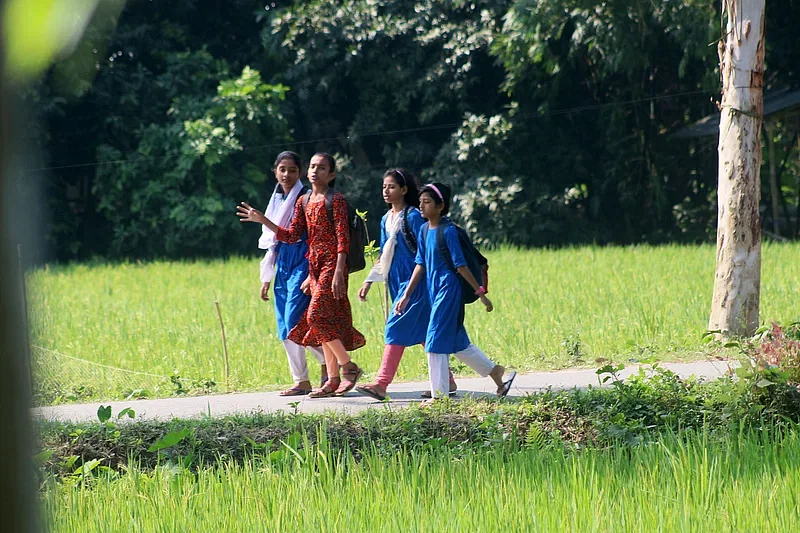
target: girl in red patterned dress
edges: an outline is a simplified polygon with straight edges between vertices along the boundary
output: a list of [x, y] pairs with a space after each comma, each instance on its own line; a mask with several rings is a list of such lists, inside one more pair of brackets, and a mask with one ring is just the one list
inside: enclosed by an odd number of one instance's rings
[[[308, 170], [308, 178], [312, 186], [311, 195], [298, 198], [295, 207], [295, 213], [290, 228], [279, 227], [245, 202], [237, 207], [242, 222], [256, 222], [265, 225], [276, 234], [278, 240], [289, 243], [295, 243], [304, 233], [308, 234], [309, 277], [304, 284], [305, 290], [311, 292], [311, 301], [305, 314], [290, 332], [289, 339], [303, 346], [322, 346], [328, 370], [328, 379], [321, 388], [312, 392], [308, 397], [317, 398], [342, 395], [353, 389], [362, 371], [347, 353], [366, 345], [365, 337], [353, 327], [351, 309], [347, 294], [348, 286], [348, 273], [346, 262], [350, 241], [346, 200], [341, 193], [335, 192], [332, 199], [334, 224], [330, 221], [325, 203], [326, 194], [335, 181], [335, 160], [330, 154], [318, 153], [312, 157]], [[341, 365], [344, 380], [340, 379], [338, 370]]]

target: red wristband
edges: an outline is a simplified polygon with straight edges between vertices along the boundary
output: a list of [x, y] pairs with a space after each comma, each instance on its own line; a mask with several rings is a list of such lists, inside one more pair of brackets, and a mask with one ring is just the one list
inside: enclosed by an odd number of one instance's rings
[[487, 291], [486, 290], [483, 286], [479, 286], [478, 290], [475, 291], [475, 295], [478, 296], [486, 294]]

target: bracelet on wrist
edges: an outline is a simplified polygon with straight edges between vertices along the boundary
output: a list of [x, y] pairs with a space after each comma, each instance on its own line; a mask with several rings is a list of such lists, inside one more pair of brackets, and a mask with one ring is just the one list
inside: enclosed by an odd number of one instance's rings
[[486, 290], [483, 286], [479, 286], [479, 288], [475, 291], [475, 295], [478, 296], [485, 295], [487, 291]]

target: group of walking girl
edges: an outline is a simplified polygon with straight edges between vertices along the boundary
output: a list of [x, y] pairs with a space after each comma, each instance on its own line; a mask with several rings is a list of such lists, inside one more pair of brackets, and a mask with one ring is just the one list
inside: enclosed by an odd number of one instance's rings
[[[366, 344], [364, 336], [354, 328], [348, 294], [347, 254], [351, 248], [347, 204], [342, 194], [334, 190], [337, 169], [332, 155], [317, 152], [309, 162], [307, 176], [312, 188], [307, 189], [300, 183], [302, 160], [295, 152], [283, 152], [275, 159], [274, 170], [278, 184], [264, 213], [243, 202], [236, 209], [241, 221], [263, 224], [259, 247], [267, 251], [261, 263], [261, 298], [267, 301], [272, 283], [279, 336], [285, 348], [294, 385], [280, 394], [287, 396], [307, 395], [312, 399], [343, 395], [355, 388], [358, 392], [384, 401], [406, 347], [423, 344], [428, 358], [430, 389], [422, 394], [434, 400], [455, 392], [457, 387], [448, 363], [451, 353], [481, 375], [492, 377], [500, 397], [508, 394], [516, 372], [504, 379], [505, 368], [492, 362], [469, 338], [463, 324], [462, 276], [489, 312], [494, 308], [484, 289], [468, 270], [455, 226], [446, 218], [451, 200], [451, 188], [439, 183], [427, 184], [420, 190], [413, 175], [402, 167], [383, 174], [382, 197], [390, 208], [381, 221], [380, 255], [357, 294], [365, 301], [373, 283], [385, 282], [393, 304], [386, 323], [384, 355], [375, 382], [356, 387], [363, 371], [348, 354]], [[321, 384], [316, 390], [311, 385], [305, 353], [307, 349], [321, 365]], [[444, 258], [437, 243], [437, 232], [441, 233], [450, 257]]]

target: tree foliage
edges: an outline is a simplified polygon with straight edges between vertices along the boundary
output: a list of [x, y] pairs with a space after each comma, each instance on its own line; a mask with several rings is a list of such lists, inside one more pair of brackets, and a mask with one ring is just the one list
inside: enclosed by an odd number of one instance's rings
[[[122, 12], [95, 18], [75, 55], [60, 63], [27, 97], [37, 115], [27, 134], [46, 157], [43, 166], [60, 167], [50, 173], [48, 202], [52, 219], [47, 235], [61, 258], [99, 255], [180, 257], [244, 252], [252, 248], [255, 234], [239, 228], [230, 213], [239, 196], [264, 204], [272, 187], [269, 168], [277, 151], [294, 148], [306, 158], [319, 149], [337, 154], [341, 164], [341, 187], [356, 205], [373, 213], [381, 212], [380, 180], [385, 169], [401, 165], [424, 177], [451, 183], [458, 194], [455, 212], [483, 244], [556, 245], [585, 242], [625, 243], [707, 239], [714, 222], [716, 150], [713, 139], [677, 140], [669, 133], [716, 110], [712, 99], [719, 89], [715, 42], [720, 36], [718, 6], [697, 0], [603, 2], [599, 0], [402, 0], [286, 1], [268, 4], [251, 0], [211, 3], [192, 0], [175, 3], [128, 0]], [[799, 12], [778, 6], [767, 8], [767, 79], [775, 85], [797, 83], [798, 50], [792, 38]], [[781, 175], [789, 203], [795, 195], [793, 156]], [[779, 154], [789, 154], [792, 124], [788, 122], [776, 133]], [[369, 217], [374, 232], [378, 217]]]
[[[244, 142], [280, 144], [289, 140], [289, 131], [279, 109], [287, 88], [283, 86], [263, 84], [258, 72], [246, 67], [239, 78], [221, 81], [215, 97], [176, 97], [167, 113], [172, 119], [164, 124], [146, 126], [134, 156], [120, 160], [120, 164], [101, 166], [92, 192], [100, 199], [98, 208], [114, 229], [110, 251], [116, 255], [146, 256], [151, 255], [181, 256], [225, 253], [232, 242], [244, 244], [241, 226], [232, 215], [240, 198], [257, 198], [262, 196], [270, 164], [268, 152], [255, 146], [245, 146]], [[124, 155], [108, 144], [98, 148], [102, 160], [119, 161]], [[208, 59], [200, 53], [200, 57], [185, 56], [184, 62], [196, 61], [201, 64]], [[153, 235], [159, 235], [157, 242], [152, 242]]]

